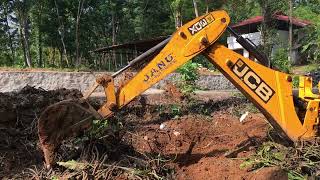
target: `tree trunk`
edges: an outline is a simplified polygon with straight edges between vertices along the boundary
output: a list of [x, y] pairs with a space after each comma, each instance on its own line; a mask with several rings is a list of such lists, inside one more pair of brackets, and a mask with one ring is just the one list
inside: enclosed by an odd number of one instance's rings
[[[25, 66], [32, 67], [32, 62], [31, 58], [30, 49], [28, 41], [27, 17], [27, 16], [23, 9], [19, 9], [19, 13], [18, 16], [19, 20], [20, 38], [22, 45], [24, 54]], [[23, 8], [22, 6], [21, 8]]]
[[56, 56], [55, 58], [56, 52], [56, 48], [53, 48], [53, 52], [52, 61], [52, 65], [55, 66]]
[[193, 4], [195, 12], [195, 16], [198, 17], [199, 17], [199, 14], [196, 0], [193, 0]]
[[19, 30], [20, 40], [22, 47], [23, 53], [24, 57], [23, 55], [24, 59], [24, 66], [27, 67], [28, 66], [26, 56], [27, 58], [25, 45], [23, 39], [23, 34], [22, 29], [20, 25], [20, 22], [19, 24]]
[[63, 66], [63, 49], [62, 51], [59, 47], [60, 61], [60, 68], [64, 67]]
[[6, 25], [6, 33], [8, 34], [9, 44], [10, 49], [11, 53], [11, 65], [13, 65], [15, 60], [15, 52], [13, 46], [13, 41], [11, 36], [12, 36], [10, 32], [9, 22], [8, 17], [8, 6], [5, 6], [4, 11], [6, 18], [5, 27]]
[[80, 63], [79, 54], [79, 49], [80, 45], [79, 40], [79, 32], [80, 20], [83, 7], [84, 1], [86, 0], [80, 0], [78, 6], [77, 16], [76, 21], [76, 43], [75, 41], [76, 47], [76, 58], [75, 63], [76, 61], [76, 66], [78, 66], [82, 63]]
[[206, 8], [206, 14], [209, 13], [209, 0], [205, 0]]
[[293, 4], [292, 0], [289, 0], [289, 35], [288, 42], [289, 40], [288, 44], [289, 46], [288, 55], [288, 59], [290, 63], [296, 64], [297, 62], [296, 63], [292, 56], [292, 52], [293, 40], [293, 35], [292, 20], [292, 16]]
[[67, 57], [67, 53], [65, 44], [64, 39], [64, 27], [63, 23], [62, 23], [60, 18], [58, 5], [56, 0], [54, 0], [55, 5], [56, 9], [56, 12], [58, 20], [59, 25], [58, 30], [60, 37], [61, 42], [63, 47], [63, 50], [64, 58], [68, 67], [69, 67], [70, 64], [68, 59]]
[[[116, 19], [115, 21], [116, 17], [115, 12], [113, 12], [112, 15], [112, 45], [116, 45], [116, 21], [115, 23]], [[111, 57], [112, 64], [114, 64], [115, 66], [116, 62], [116, 54], [115, 50], [112, 50], [112, 59]], [[114, 68], [113, 70], [115, 70]]]
[[[38, 55], [39, 55], [38, 59], [39, 57], [38, 62], [38, 66], [41, 67], [43, 66], [43, 62], [42, 49], [42, 35], [41, 28], [40, 28], [42, 24], [42, 14], [43, 8], [42, 4], [40, 4], [40, 5], [38, 12]], [[40, 0], [39, 3], [40, 3], [42, 2]]]
[[261, 28], [261, 35], [262, 39], [263, 51], [268, 58], [269, 59], [271, 59], [272, 50], [273, 46], [273, 41], [272, 39], [275, 34], [274, 31], [275, 30], [274, 25], [273, 17], [274, 13], [272, 7], [271, 8], [272, 4], [271, 5], [270, 0], [261, 0], [260, 3], [263, 17], [264, 17]]
[[43, 66], [43, 62], [42, 51], [43, 53], [42, 48], [42, 33], [39, 28], [38, 37], [38, 51], [39, 57], [38, 62], [38, 66], [41, 67]]
[[24, 19], [24, 26], [23, 31], [24, 29], [23, 39], [25, 44], [26, 54], [26, 58], [28, 67], [30, 67], [31, 69], [32, 65], [32, 62], [30, 50], [29, 39], [28, 30], [27, 23], [27, 19]]
[[171, 4], [170, 6], [175, 22], [176, 29], [180, 28], [182, 25], [182, 8], [184, 1], [182, 0], [174, 0]]
[[177, 29], [181, 27], [182, 26], [182, 22], [181, 11], [179, 10], [178, 9], [175, 13], [175, 21], [176, 27]]

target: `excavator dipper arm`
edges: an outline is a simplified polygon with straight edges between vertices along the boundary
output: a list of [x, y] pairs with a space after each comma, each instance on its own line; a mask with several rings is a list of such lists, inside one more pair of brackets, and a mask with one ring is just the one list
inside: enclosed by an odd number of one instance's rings
[[[312, 96], [307, 102], [308, 104], [304, 119], [299, 119], [296, 112], [293, 97], [292, 76], [266, 67], [242, 56], [235, 52], [219, 44], [215, 44], [204, 52], [204, 54], [210, 62], [214, 64], [223, 74], [227, 78], [249, 99], [254, 103], [265, 116], [270, 124], [280, 133], [285, 137], [287, 137], [293, 141], [296, 141], [302, 138], [305, 139], [315, 136], [318, 130], [318, 120], [319, 96], [313, 95], [311, 91], [309, 91], [305, 94], [300, 94], [301, 99]], [[301, 77], [300, 80], [301, 91], [305, 92], [304, 89], [312, 89], [311, 78]], [[302, 87], [304, 83], [309, 83], [309, 85]]]

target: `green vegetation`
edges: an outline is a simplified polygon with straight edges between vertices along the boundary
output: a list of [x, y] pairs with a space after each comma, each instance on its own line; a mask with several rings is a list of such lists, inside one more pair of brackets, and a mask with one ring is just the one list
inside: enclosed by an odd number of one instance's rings
[[180, 72], [181, 77], [177, 82], [177, 86], [181, 89], [182, 93], [183, 93], [186, 95], [194, 93], [194, 91], [198, 89], [196, 85], [196, 81], [198, 78], [198, 74], [199, 76], [197, 69], [198, 71], [199, 64], [191, 62], [189, 62], [187, 63], [178, 69], [179, 74]]
[[174, 118], [178, 118], [178, 117], [182, 116], [182, 114], [181, 105], [174, 104], [169, 106], [171, 106], [170, 110], [171, 108], [171, 114], [172, 114]]
[[312, 23], [305, 32], [306, 37], [301, 40], [301, 44], [303, 44], [303, 47], [302, 52], [306, 53], [308, 57], [308, 60], [313, 63], [319, 63], [320, 59], [320, 50], [319, 52], [320, 44], [320, 1], [318, 0], [303, 0], [305, 1], [301, 1], [294, 11], [294, 15], [301, 18], [310, 20]]
[[[266, 0], [262, 1], [244, 0], [237, 1], [233, 0], [228, 1], [220, 0], [215, 1], [183, 0], [160, 0], [151, 2], [147, 0], [82, 0], [72, 1], [62, 0], [58, 1], [12, 0], [7, 1], [1, 0], [0, 5], [0, 66], [20, 67], [59, 68], [102, 69], [107, 69], [106, 64], [101, 63], [100, 57], [89, 51], [101, 47], [141, 39], [172, 34], [177, 27], [192, 19], [209, 11], [220, 9], [225, 9], [231, 17], [233, 24], [253, 16], [262, 14], [267, 20], [276, 10], [289, 14], [288, 1]], [[301, 1], [293, 1], [293, 15], [300, 18], [310, 20], [313, 24], [306, 32], [306, 36], [300, 41], [303, 46], [301, 51], [306, 53], [310, 62], [318, 63], [320, 55], [319, 47], [320, 39], [319, 0], [305, 0]], [[271, 26], [267, 22], [260, 27], [263, 35], [263, 50], [266, 54], [270, 54], [270, 46], [276, 43]], [[225, 44], [227, 34], [218, 40]], [[283, 50], [280, 59], [285, 59]], [[285, 64], [281, 60], [280, 69]], [[210, 66], [204, 62], [204, 66]]]
[[296, 74], [303, 74], [309, 72], [315, 71], [315, 70], [319, 69], [319, 65], [315, 63], [312, 63], [310, 64], [299, 66], [292, 67], [292, 72], [294, 72]]
[[304, 72], [311, 72], [316, 70], [319, 69], [319, 65], [317, 64], [307, 64], [309, 65], [305, 65], [304, 68]]
[[293, 76], [293, 81], [292, 85], [294, 88], [298, 88], [299, 86], [299, 76]]
[[288, 48], [281, 47], [277, 49], [276, 49], [275, 53], [272, 58], [272, 62], [274, 66], [278, 68], [282, 71], [287, 73], [290, 72], [291, 68], [291, 65], [288, 60]]

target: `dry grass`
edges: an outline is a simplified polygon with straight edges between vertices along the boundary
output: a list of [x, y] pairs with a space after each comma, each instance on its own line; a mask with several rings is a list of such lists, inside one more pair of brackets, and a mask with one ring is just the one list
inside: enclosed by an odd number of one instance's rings
[[[38, 180], [43, 179], [113, 179], [118, 178], [141, 179], [173, 179], [173, 168], [167, 164], [169, 160], [165, 159], [159, 155], [154, 155], [146, 154], [135, 151], [126, 145], [118, 144], [117, 147], [124, 146], [123, 148], [117, 149], [112, 149], [113, 147], [109, 145], [109, 149], [105, 149], [105, 147], [101, 147], [102, 141], [90, 140], [92, 141], [83, 148], [79, 157], [75, 160], [71, 160], [63, 162], [58, 162], [59, 166], [48, 170], [44, 168], [40, 168], [35, 166], [26, 170], [20, 174], [20, 177], [24, 177], [28, 176], [29, 178]], [[119, 151], [116, 154], [115, 151]], [[15, 176], [19, 178], [19, 175]]]

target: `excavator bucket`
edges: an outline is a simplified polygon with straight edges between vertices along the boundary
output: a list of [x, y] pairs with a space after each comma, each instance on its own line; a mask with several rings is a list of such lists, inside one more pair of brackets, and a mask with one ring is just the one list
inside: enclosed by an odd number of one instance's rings
[[38, 123], [38, 134], [42, 151], [43, 151], [46, 165], [49, 167], [54, 163], [55, 156], [54, 152], [59, 148], [60, 144], [64, 139], [74, 137], [85, 130], [91, 127], [91, 123], [94, 118], [99, 118], [97, 113], [90, 105], [86, 100], [82, 99], [78, 99], [76, 100], [65, 100], [52, 105], [46, 108], [39, 118]]

